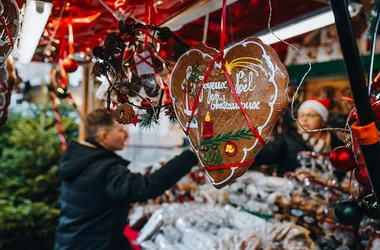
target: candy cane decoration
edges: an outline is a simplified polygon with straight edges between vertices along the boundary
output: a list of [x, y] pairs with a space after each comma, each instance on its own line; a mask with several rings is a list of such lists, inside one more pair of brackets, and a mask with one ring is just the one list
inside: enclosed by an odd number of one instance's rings
[[53, 107], [54, 114], [57, 125], [58, 135], [59, 133], [59, 139], [61, 143], [62, 152], [64, 152], [65, 151], [67, 147], [67, 143], [64, 135], [63, 130], [62, 122], [58, 107], [57, 106], [55, 101], [55, 97], [54, 93], [50, 91], [50, 95]]

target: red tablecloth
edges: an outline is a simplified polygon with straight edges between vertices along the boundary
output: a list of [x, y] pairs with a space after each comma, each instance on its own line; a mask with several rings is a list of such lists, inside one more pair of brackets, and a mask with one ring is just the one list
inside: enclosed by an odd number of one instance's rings
[[141, 247], [138, 246], [134, 244], [134, 242], [137, 238], [139, 233], [139, 231], [136, 231], [132, 229], [127, 225], [124, 229], [124, 235], [128, 240], [132, 248], [132, 249], [137, 250], [141, 250]]

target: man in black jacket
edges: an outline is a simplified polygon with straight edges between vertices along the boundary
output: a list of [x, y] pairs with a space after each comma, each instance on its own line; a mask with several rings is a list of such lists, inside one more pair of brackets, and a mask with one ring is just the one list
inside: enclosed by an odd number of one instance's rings
[[131, 249], [123, 234], [123, 230], [131, 203], [138, 202], [143, 202], [162, 194], [182, 177], [188, 173], [197, 163], [197, 158], [194, 153], [187, 151], [169, 161], [166, 165], [152, 174], [147, 176], [131, 173], [127, 168], [129, 161], [124, 160], [113, 152], [123, 148], [127, 135], [122, 125], [115, 122], [110, 115], [100, 108], [90, 113], [86, 118], [85, 124], [87, 136], [86, 142], [71, 142], [63, 156], [59, 170], [62, 181], [60, 204], [61, 211], [56, 235], [55, 250], [122, 250]]

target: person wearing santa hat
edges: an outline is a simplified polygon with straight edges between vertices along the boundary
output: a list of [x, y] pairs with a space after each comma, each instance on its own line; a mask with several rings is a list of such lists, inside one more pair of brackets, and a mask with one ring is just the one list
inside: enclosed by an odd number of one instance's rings
[[253, 166], [266, 164], [278, 166], [277, 174], [281, 175], [286, 172], [291, 172], [300, 166], [297, 160], [298, 153], [305, 151], [320, 153], [328, 153], [334, 148], [343, 145], [343, 142], [339, 140], [335, 134], [328, 131], [314, 131], [325, 127], [328, 120], [330, 100], [328, 99], [320, 99], [312, 98], [302, 103], [298, 110], [298, 118], [297, 128], [291, 128], [287, 131], [275, 137], [273, 141], [266, 144], [256, 156]]

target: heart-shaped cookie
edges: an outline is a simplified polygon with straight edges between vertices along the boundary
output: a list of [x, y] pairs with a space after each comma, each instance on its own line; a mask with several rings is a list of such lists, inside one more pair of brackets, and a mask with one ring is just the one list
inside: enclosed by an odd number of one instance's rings
[[[264, 44], [258, 38], [249, 38], [231, 47], [225, 52], [223, 67], [220, 58], [213, 63], [212, 62], [218, 51], [203, 44], [197, 44], [181, 56], [172, 72], [170, 89], [173, 106], [180, 124], [185, 132], [189, 126], [188, 135], [192, 146], [195, 150], [201, 164], [205, 169], [214, 186], [220, 188], [226, 185], [245, 173], [259, 151], [263, 146], [261, 142], [268, 140], [272, 130], [280, 115], [286, 110], [288, 103], [287, 92], [288, 74], [275, 51], [271, 47]], [[235, 91], [231, 89], [222, 68], [227, 72]], [[245, 114], [241, 111], [233, 91], [237, 95]], [[213, 64], [209, 75], [205, 75], [210, 64]], [[206, 76], [202, 91], [198, 94], [200, 86]], [[248, 119], [254, 126], [249, 126]], [[190, 124], [188, 122], [193, 114]], [[254, 132], [259, 133], [257, 137]]]
[[0, 0], [0, 67], [4, 63], [15, 45], [19, 30], [19, 10], [17, 4], [15, 0]]

